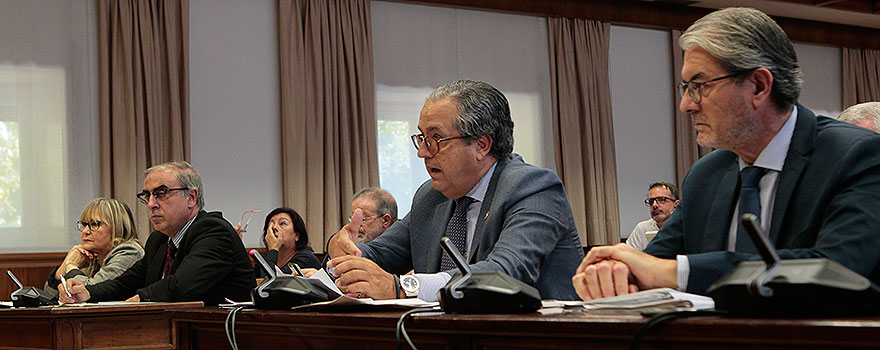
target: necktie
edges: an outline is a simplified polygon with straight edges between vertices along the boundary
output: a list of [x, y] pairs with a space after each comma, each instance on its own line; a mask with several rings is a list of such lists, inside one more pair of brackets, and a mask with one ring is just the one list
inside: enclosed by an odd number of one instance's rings
[[165, 263], [164, 268], [163, 278], [164, 278], [170, 275], [171, 270], [174, 260], [177, 249], [173, 243], [169, 239]]
[[[749, 166], [741, 170], [740, 177], [740, 184], [739, 214], [740, 218], [743, 214], [750, 213], [756, 215], [760, 224], [761, 218], [761, 212], [759, 184], [761, 178], [765, 172], [765, 169], [759, 167]], [[748, 234], [742, 226], [738, 216], [737, 223], [736, 252], [753, 253], [757, 252]]]
[[[467, 211], [469, 206], [474, 200], [469, 197], [465, 196], [455, 200], [455, 210], [447, 225], [445, 235], [452, 241], [459, 252], [467, 259], [468, 254], [466, 245], [467, 233]], [[444, 252], [441, 259], [441, 271], [445, 271], [457, 268], [453, 260]]]

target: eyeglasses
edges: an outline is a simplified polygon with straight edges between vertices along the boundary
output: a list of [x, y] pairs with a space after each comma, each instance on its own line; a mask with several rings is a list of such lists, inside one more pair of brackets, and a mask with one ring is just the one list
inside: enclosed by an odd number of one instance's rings
[[[240, 232], [242, 233], [246, 232], [246, 229], [254, 214], [255, 213], [259, 213], [262, 211], [258, 210], [247, 210], [245, 211], [244, 211], [241, 218], [240, 219], [238, 226], [240, 228]], [[247, 216], [247, 220], [245, 222], [244, 220], [245, 216]], [[244, 225], [242, 225], [242, 222], [244, 222]]]
[[418, 152], [422, 143], [424, 143], [428, 151], [432, 156], [437, 154], [439, 151], [439, 145], [441, 142], [469, 137], [471, 135], [461, 135], [452, 137], [442, 138], [437, 139], [436, 136], [433, 138], [426, 138], [424, 134], [415, 134], [411, 136], [412, 143]]
[[674, 199], [668, 197], [662, 196], [660, 197], [648, 198], [644, 201], [645, 205], [650, 207], [654, 202], [658, 202], [659, 206], [665, 204], [669, 202], [674, 202]]
[[99, 227], [105, 222], [98, 220], [90, 222], [88, 222], [77, 221], [76, 226], [78, 231], [83, 231], [84, 228], [88, 227], [90, 231], [95, 231], [101, 228]]
[[166, 195], [169, 191], [182, 190], [189, 190], [189, 188], [182, 187], [176, 188], [170, 188], [165, 185], [161, 185], [152, 191], [145, 190], [137, 194], [137, 198], [144, 204], [148, 204], [150, 197], [152, 196], [156, 198], [156, 200], [162, 200]]
[[[376, 216], [367, 216], [362, 218], [362, 223], [364, 223], [368, 221], [376, 218], [380, 216], [378, 215], [374, 215]], [[348, 218], [348, 222], [351, 222], [352, 218], [350, 215]]]
[[679, 83], [679, 91], [682, 98], [683, 98], [686, 91], [693, 102], [699, 104], [701, 101], [703, 96], [702, 89], [708, 84], [730, 78], [749, 74], [758, 68], [754, 68], [748, 70], [727, 75], [701, 82], [698, 82], [693, 80]]

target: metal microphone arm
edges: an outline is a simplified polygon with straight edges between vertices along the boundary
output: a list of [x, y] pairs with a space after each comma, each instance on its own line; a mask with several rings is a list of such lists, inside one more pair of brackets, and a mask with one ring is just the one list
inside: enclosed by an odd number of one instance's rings
[[456, 299], [460, 299], [465, 295], [457, 289], [472, 276], [472, 271], [458, 250], [448, 237], [441, 237], [441, 245], [446, 252], [452, 259], [463, 275], [464, 276], [459, 279], [450, 287], [451, 296]]
[[747, 288], [749, 293], [753, 295], [759, 295], [763, 297], [769, 297], [773, 295], [773, 290], [765, 285], [772, 278], [774, 273], [781, 267], [781, 260], [767, 237], [762, 232], [755, 215], [747, 213], [741, 216], [741, 223], [748, 234], [753, 244], [765, 263], [767, 267], [764, 271], [754, 276], [750, 281]]
[[261, 266], [270, 280], [264, 281], [257, 289], [259, 296], [265, 298], [269, 297], [268, 292], [263, 291], [264, 288], [272, 283], [276, 278], [276, 274], [273, 268], [271, 268], [261, 255], [261, 254], [254, 249], [249, 252], [258, 262]]

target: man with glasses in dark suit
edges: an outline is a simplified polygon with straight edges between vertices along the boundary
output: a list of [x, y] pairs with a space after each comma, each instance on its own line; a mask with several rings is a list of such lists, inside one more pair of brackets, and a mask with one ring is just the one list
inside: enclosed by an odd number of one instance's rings
[[138, 194], [139, 200], [148, 206], [151, 222], [155, 230], [146, 241], [144, 257], [117, 278], [86, 287], [74, 279], [66, 280], [71, 296], [61, 293], [59, 300], [65, 303], [92, 301], [124, 300], [129, 301], [203, 301], [207, 305], [216, 305], [226, 298], [237, 301], [250, 300], [250, 290], [255, 287], [255, 278], [250, 260], [241, 241], [233, 228], [222, 216], [220, 212], [207, 212], [203, 210], [204, 202], [201, 178], [188, 162], [179, 161], [166, 163], [147, 169], [143, 192]]
[[783, 259], [828, 258], [876, 282], [880, 282], [880, 159], [880, 134], [815, 114], [797, 102], [802, 84], [802, 75], [793, 46], [783, 30], [766, 14], [750, 8], [729, 8], [713, 12], [694, 23], [680, 38], [680, 45], [685, 51], [683, 59], [680, 110], [690, 115], [696, 130], [698, 144], [717, 149], [695, 163], [683, 181], [681, 203], [643, 253], [624, 244], [592, 248], [571, 280], [582, 299], [587, 300], [625, 294], [642, 289], [669, 287], [703, 295], [712, 283], [744, 261], [760, 259], [746, 232], [739, 224], [739, 219], [745, 212], [758, 216], [761, 228]]

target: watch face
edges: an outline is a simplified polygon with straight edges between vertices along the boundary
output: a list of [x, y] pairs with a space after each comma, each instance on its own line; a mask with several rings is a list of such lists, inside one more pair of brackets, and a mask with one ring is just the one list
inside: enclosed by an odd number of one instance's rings
[[409, 292], [413, 292], [418, 291], [419, 287], [418, 280], [413, 276], [405, 276], [401, 277], [401, 286], [405, 291]]

